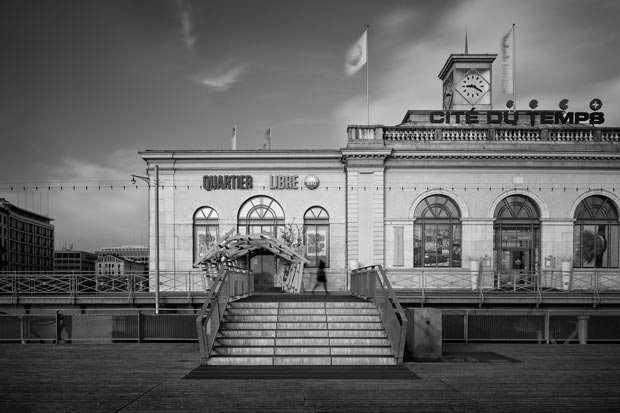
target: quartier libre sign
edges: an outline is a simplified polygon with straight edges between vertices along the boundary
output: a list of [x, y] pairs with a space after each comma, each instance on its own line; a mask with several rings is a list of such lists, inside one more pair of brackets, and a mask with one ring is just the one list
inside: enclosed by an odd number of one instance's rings
[[[253, 189], [254, 183], [254, 178], [250, 175], [205, 175], [203, 178], [203, 188], [208, 191], [217, 190], [244, 190]], [[299, 189], [299, 175], [271, 175], [269, 179], [270, 181], [270, 188], [275, 190], [280, 189]], [[318, 187], [318, 180], [316, 184]], [[313, 188], [307, 187], [310, 189], [315, 189]]]
[[595, 125], [604, 123], [604, 113], [600, 112], [575, 112], [553, 111], [537, 111], [533, 110], [521, 111], [472, 111], [434, 111], [430, 112], [429, 117], [430, 123], [439, 124], [457, 124], [461, 123], [470, 124], [477, 124], [481, 123], [492, 124], [515, 124], [529, 121], [532, 126], [536, 124], [549, 125], [574, 124], [579, 124], [585, 122]]
[[203, 188], [208, 191], [222, 189], [232, 190], [239, 189], [245, 190], [249, 189], [253, 189], [253, 177], [250, 175], [205, 175], [203, 178]]

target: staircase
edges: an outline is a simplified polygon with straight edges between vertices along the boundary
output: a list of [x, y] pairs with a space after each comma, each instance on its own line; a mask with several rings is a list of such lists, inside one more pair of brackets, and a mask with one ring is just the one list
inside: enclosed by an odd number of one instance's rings
[[208, 360], [208, 365], [395, 365], [396, 361], [377, 308], [374, 303], [349, 296], [318, 296], [299, 294], [280, 294], [271, 296], [253, 296], [248, 299], [230, 302], [226, 308], [223, 320]]

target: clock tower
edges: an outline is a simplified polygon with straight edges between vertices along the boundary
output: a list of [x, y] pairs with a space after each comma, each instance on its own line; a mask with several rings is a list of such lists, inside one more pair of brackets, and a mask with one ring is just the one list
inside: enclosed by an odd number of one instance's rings
[[470, 110], [474, 108], [477, 110], [492, 110], [492, 64], [498, 54], [451, 54], [438, 75], [443, 84], [442, 104], [443, 110]]

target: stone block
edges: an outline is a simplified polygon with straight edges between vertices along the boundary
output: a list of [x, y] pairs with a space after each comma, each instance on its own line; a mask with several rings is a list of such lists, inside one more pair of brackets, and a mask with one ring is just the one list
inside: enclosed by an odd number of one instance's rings
[[417, 308], [415, 309], [406, 309], [406, 314], [408, 319], [408, 323], [406, 341], [406, 349], [412, 355], [414, 360], [425, 361], [440, 361], [442, 356], [442, 313], [441, 309], [429, 308]]

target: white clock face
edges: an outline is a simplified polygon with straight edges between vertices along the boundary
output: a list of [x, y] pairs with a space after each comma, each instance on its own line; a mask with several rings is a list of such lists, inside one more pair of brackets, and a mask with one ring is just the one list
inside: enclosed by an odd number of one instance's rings
[[457, 89], [462, 96], [470, 103], [475, 103], [483, 96], [488, 92], [489, 88], [489, 83], [480, 74], [471, 73], [462, 78], [458, 85]]

